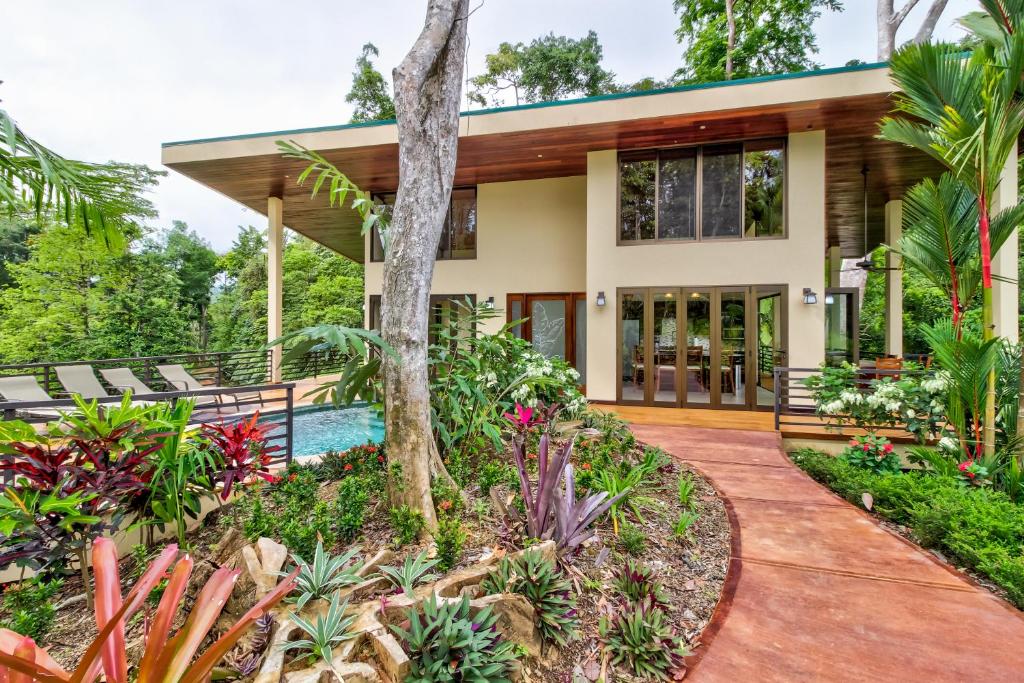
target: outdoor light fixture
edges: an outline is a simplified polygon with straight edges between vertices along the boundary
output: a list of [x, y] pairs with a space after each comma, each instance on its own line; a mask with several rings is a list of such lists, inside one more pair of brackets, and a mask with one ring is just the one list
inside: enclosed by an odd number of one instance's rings
[[491, 309], [494, 309], [495, 304], [495, 300], [494, 296], [491, 296], [487, 298], [486, 302], [486, 306]]
[[606, 299], [604, 291], [599, 291], [597, 295], [596, 302], [596, 306], [602, 307], [606, 305]]
[[817, 303], [817, 295], [811, 288], [805, 287], [803, 290], [803, 302], [806, 304], [812, 305]]
[[826, 293], [825, 298], [825, 303], [826, 305], [830, 305], [834, 304], [834, 295], [829, 293]]

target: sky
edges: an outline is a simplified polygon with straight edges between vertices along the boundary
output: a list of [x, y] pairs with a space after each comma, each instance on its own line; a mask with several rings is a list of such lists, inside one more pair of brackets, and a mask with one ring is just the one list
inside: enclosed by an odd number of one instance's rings
[[[118, 160], [160, 167], [161, 142], [346, 123], [352, 108], [344, 101], [361, 46], [369, 40], [379, 47], [378, 67], [385, 75], [400, 61], [422, 27], [426, 3], [421, 0], [334, 1], [284, 0], [176, 0], [172, 3], [135, 0], [2, 0], [1, 14], [7, 27], [0, 48], [0, 103], [29, 134], [66, 157], [94, 161]], [[472, 0], [467, 63], [470, 74], [481, 72], [485, 55], [503, 41], [525, 42], [549, 32], [578, 38], [595, 29], [604, 48], [604, 66], [626, 83], [648, 76], [664, 78], [679, 68], [684, 47], [675, 42], [676, 17], [670, 0]], [[171, 170], [151, 197], [160, 213], [154, 227], [169, 227], [172, 220], [184, 220], [220, 252], [229, 248], [240, 224], [265, 225], [264, 217]], [[875, 0], [844, 0], [845, 12], [825, 14], [815, 25], [820, 51], [815, 60], [824, 66], [840, 66], [852, 59], [876, 61]], [[976, 8], [977, 0], [950, 0], [935, 36], [955, 40], [962, 35], [954, 19]], [[897, 40], [911, 39], [930, 1], [922, 0], [906, 22]]]

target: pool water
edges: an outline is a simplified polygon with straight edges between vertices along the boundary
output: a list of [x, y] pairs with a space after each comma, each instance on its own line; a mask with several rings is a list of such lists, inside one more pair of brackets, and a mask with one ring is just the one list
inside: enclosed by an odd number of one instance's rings
[[306, 406], [295, 409], [293, 420], [294, 429], [293, 444], [293, 455], [300, 458], [320, 454], [329, 450], [342, 451], [371, 441], [377, 443], [382, 442], [384, 437], [384, 425], [377, 412], [364, 405], [357, 404], [350, 407], [337, 409], [332, 406]]

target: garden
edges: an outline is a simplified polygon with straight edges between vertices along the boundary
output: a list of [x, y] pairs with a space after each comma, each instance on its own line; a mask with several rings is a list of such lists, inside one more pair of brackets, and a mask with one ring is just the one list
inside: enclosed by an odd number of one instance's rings
[[616, 676], [667, 680], [682, 676], [721, 595], [730, 556], [730, 529], [724, 505], [707, 482], [657, 449], [638, 443], [625, 424], [612, 415], [588, 409], [570, 365], [541, 356], [506, 327], [493, 334], [466, 334], [466, 325], [497, 314], [467, 301], [449, 321], [434, 327], [429, 355], [432, 427], [445, 475], [434, 477], [430, 493], [438, 521], [432, 530], [422, 512], [390, 499], [387, 482], [397, 464], [383, 444], [370, 443], [269, 470], [271, 428], [254, 418], [193, 425], [190, 403], [99, 405], [85, 401], [41, 432], [17, 421], [0, 423], [0, 470], [9, 478], [0, 501], [0, 566], [22, 578], [5, 586], [0, 611], [0, 669], [12, 680], [23, 673], [44, 680], [97, 680], [241, 680], [245, 681], [400, 680], [603, 680]]

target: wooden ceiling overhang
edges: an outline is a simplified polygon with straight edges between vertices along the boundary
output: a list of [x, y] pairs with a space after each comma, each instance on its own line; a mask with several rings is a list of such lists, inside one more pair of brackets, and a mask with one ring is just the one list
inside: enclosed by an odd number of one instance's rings
[[[588, 152], [609, 149], [628, 150], [779, 136], [810, 130], [826, 130], [826, 212], [828, 245], [839, 245], [847, 258], [864, 254], [864, 167], [868, 167], [868, 247], [881, 241], [884, 202], [899, 197], [913, 183], [938, 173], [936, 165], [921, 153], [876, 139], [878, 120], [892, 109], [887, 69], [876, 67], [866, 70], [838, 70], [791, 79], [753, 79], [720, 88], [677, 89], [621, 98], [596, 98], [553, 105], [473, 112], [461, 118], [455, 186], [582, 175], [586, 173]], [[343, 126], [164, 145], [164, 164], [265, 216], [268, 196], [283, 197], [284, 225], [352, 259], [363, 261], [363, 241], [357, 216], [349, 208], [330, 207], [325, 197], [311, 198], [308, 189], [294, 183], [304, 164], [283, 158], [275, 149], [276, 140], [293, 140], [320, 152], [363, 189], [391, 192], [398, 185], [398, 145], [394, 123], [365, 126]]]

